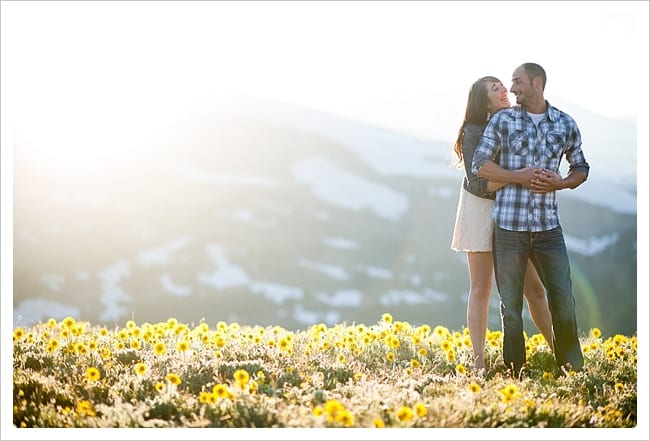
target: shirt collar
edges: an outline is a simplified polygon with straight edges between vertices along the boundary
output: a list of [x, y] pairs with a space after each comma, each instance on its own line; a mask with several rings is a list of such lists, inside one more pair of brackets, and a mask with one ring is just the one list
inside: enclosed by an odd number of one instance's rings
[[[554, 122], [559, 119], [560, 115], [560, 111], [549, 103], [548, 100], [545, 100], [547, 108], [545, 114], [548, 119], [552, 122]], [[530, 119], [528, 115], [527, 111], [524, 110], [522, 106], [516, 106], [512, 108], [516, 111], [514, 113], [515, 118]]]

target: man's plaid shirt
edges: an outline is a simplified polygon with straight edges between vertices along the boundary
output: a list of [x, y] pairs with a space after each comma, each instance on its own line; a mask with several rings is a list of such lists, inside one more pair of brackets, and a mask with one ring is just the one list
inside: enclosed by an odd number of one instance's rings
[[[582, 171], [588, 177], [589, 165], [586, 161], [581, 148], [581, 136], [577, 124], [569, 115], [550, 105], [547, 100], [547, 111], [537, 127], [525, 110], [520, 106], [504, 109], [493, 115], [484, 130], [473, 157], [472, 172], [476, 174], [485, 163], [493, 160], [500, 151], [499, 165], [504, 169], [513, 170], [529, 167], [537, 167], [559, 172], [561, 160], [564, 155], [569, 163], [569, 171]], [[493, 218], [497, 226], [506, 230], [536, 232], [550, 230], [560, 225], [556, 192], [536, 194], [529, 189], [518, 184], [509, 184], [497, 191], [493, 214]]]

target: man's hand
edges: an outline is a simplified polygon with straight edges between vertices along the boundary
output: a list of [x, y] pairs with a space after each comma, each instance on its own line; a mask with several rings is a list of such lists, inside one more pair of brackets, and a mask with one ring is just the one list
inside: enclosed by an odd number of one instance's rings
[[537, 179], [537, 174], [543, 171], [544, 169], [533, 167], [528, 167], [516, 170], [512, 170], [513, 182], [527, 188], [532, 188], [532, 183]]
[[505, 169], [492, 161], [488, 161], [481, 166], [477, 173], [478, 176], [492, 182], [500, 184], [510, 184], [515, 183], [523, 185], [528, 183], [532, 176], [526, 179], [522, 179], [518, 174], [510, 170]]
[[546, 169], [533, 169], [535, 170], [529, 183], [529, 187], [533, 193], [541, 193], [552, 192], [563, 188], [563, 179], [560, 174]]

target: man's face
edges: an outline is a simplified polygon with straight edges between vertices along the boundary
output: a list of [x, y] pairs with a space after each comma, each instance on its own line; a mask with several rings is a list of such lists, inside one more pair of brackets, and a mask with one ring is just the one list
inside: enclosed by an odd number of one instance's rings
[[510, 92], [515, 95], [517, 104], [524, 106], [535, 96], [535, 91], [532, 80], [531, 80], [522, 65], [515, 70], [512, 77], [512, 84]]

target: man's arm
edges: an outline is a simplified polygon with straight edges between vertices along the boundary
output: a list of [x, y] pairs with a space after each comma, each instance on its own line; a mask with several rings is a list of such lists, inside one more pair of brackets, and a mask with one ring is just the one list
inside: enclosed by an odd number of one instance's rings
[[486, 183], [486, 190], [489, 192], [494, 192], [508, 184], [504, 183], [498, 183], [491, 181], [485, 181]]
[[585, 159], [582, 149], [581, 135], [579, 129], [574, 120], [566, 115], [563, 116], [568, 119], [565, 123], [567, 126], [567, 143], [568, 147], [565, 153], [569, 168], [567, 176], [563, 178], [559, 173], [548, 170], [542, 170], [537, 173], [532, 182], [531, 189], [536, 193], [541, 193], [569, 188], [574, 189], [586, 181], [589, 175], [590, 166]]
[[500, 150], [500, 141], [499, 116], [503, 116], [503, 111], [497, 113], [488, 123], [478, 144], [473, 156], [471, 171], [477, 176], [487, 180], [487, 190], [494, 191], [508, 184], [519, 184], [525, 187], [530, 187], [530, 182], [534, 177], [534, 171], [539, 169], [526, 168], [519, 170], [509, 170], [502, 167], [495, 162]]
[[531, 182], [530, 188], [535, 193], [543, 193], [560, 190], [567, 188], [574, 189], [587, 180], [587, 173], [581, 169], [569, 170], [569, 171], [566, 177], [562, 178], [560, 174], [544, 169], [535, 172], [535, 175]]
[[538, 168], [526, 168], [518, 170], [506, 170], [491, 160], [481, 165], [478, 171], [478, 175], [486, 180], [505, 185], [508, 184], [518, 184], [528, 188], [531, 188], [531, 183], [536, 176], [535, 173], [542, 170]]

